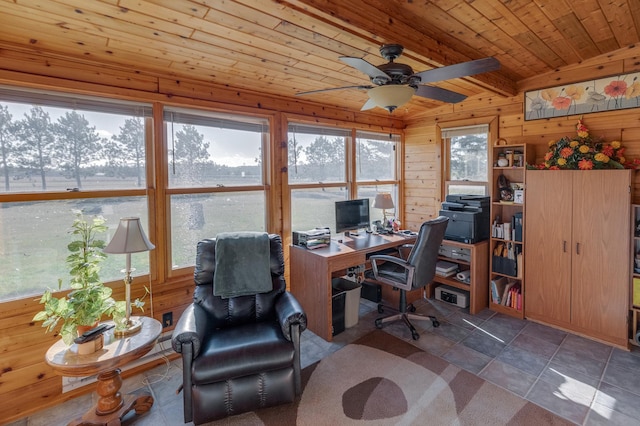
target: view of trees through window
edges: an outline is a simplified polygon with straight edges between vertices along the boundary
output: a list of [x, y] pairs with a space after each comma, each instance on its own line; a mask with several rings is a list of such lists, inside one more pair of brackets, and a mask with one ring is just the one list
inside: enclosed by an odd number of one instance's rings
[[484, 195], [488, 193], [488, 126], [485, 130], [475, 127], [466, 129], [460, 128], [451, 130], [443, 129], [443, 138], [447, 139], [449, 161], [447, 185], [447, 194], [463, 194]]
[[197, 242], [203, 238], [211, 238], [224, 231], [266, 231], [267, 211], [263, 172], [263, 142], [268, 141], [269, 127], [266, 120], [209, 113], [205, 111], [167, 108], [164, 112], [168, 151], [170, 208], [172, 270], [194, 265]]
[[[335, 128], [323, 128], [294, 124], [290, 124], [288, 140], [289, 180], [291, 187], [291, 213], [293, 230], [304, 230], [326, 225], [335, 231], [335, 202], [351, 198], [374, 198], [377, 192], [391, 192], [395, 198], [397, 181], [396, 172], [396, 147], [399, 137], [365, 132], [356, 132], [356, 141], [351, 138], [351, 131]], [[356, 170], [348, 170], [347, 155], [347, 146], [352, 143], [355, 157]], [[349, 179], [355, 179], [355, 193], [348, 193]]]
[[[121, 217], [140, 216], [145, 227], [148, 221], [149, 209], [146, 193], [146, 140], [151, 128], [151, 109], [149, 105], [31, 92], [14, 92], [0, 88], [0, 193], [4, 197], [0, 207], [0, 267], [3, 271], [3, 278], [0, 282], [0, 300], [37, 294], [48, 288], [57, 289], [60, 278], [65, 289], [68, 281], [68, 272], [65, 261], [71, 236], [68, 232], [78, 209], [90, 220], [95, 215], [103, 216], [109, 229], [101, 238], [108, 242], [115, 231]], [[109, 255], [99, 275], [104, 282], [122, 280], [123, 256]], [[136, 275], [149, 273], [149, 255], [136, 255]]]
[[[61, 93], [0, 87], [0, 236], [0, 265], [4, 278], [0, 282], [0, 301], [39, 294], [46, 288], [57, 288], [58, 279], [66, 282], [68, 273], [65, 263], [70, 226], [78, 209], [88, 217], [99, 214], [106, 219], [108, 228], [104, 241], [109, 242], [122, 217], [140, 217], [151, 239], [166, 226], [171, 254], [157, 253], [159, 259], [170, 258], [168, 272], [193, 265], [197, 243], [200, 239], [214, 237], [221, 231], [266, 231], [269, 216], [267, 159], [270, 147], [269, 119], [163, 105], [164, 133], [154, 135], [152, 105]], [[378, 191], [390, 192], [396, 197], [398, 181], [396, 175], [398, 137], [360, 132], [353, 138], [352, 129], [328, 128], [291, 124], [288, 137], [292, 230], [335, 225], [335, 201], [360, 197], [373, 198]], [[120, 282], [123, 256], [109, 255], [100, 274], [102, 281]], [[150, 272], [150, 253], [135, 254], [136, 276]], [[166, 193], [167, 214], [157, 214], [157, 191]], [[146, 176], [167, 170], [166, 180], [149, 186]], [[153, 229], [147, 229], [150, 216], [165, 221]], [[167, 162], [161, 167], [152, 163], [153, 158]], [[167, 148], [159, 153], [151, 151], [160, 146]]]
[[[142, 117], [125, 117], [121, 115], [98, 112], [67, 110], [60, 108], [0, 102], [0, 164], [2, 168], [0, 191], [9, 192], [48, 191], [63, 191], [71, 188], [84, 189], [111, 189], [125, 187], [143, 187], [145, 182], [145, 166], [144, 125]], [[109, 123], [107, 128], [97, 129], [95, 122]]]

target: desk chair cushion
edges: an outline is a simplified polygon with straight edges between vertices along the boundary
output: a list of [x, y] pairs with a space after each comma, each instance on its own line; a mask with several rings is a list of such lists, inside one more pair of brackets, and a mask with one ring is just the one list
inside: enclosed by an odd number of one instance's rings
[[192, 366], [192, 379], [194, 385], [202, 385], [224, 380], [228, 380], [253, 374], [257, 371], [270, 371], [292, 367], [295, 350], [292, 343], [283, 339], [280, 334], [280, 325], [274, 322], [264, 322], [253, 324], [247, 324], [237, 327], [218, 330], [205, 342], [201, 350], [200, 356], [195, 359]]
[[397, 257], [385, 255], [376, 255], [372, 257], [374, 262], [372, 265], [377, 276], [376, 279], [392, 286], [406, 290], [411, 290], [413, 281], [413, 266], [407, 264], [407, 262]]

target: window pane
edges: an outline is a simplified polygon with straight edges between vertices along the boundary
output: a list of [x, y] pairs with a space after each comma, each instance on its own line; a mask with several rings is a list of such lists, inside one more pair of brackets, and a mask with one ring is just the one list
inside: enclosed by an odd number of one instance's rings
[[488, 157], [487, 134], [471, 134], [463, 136], [455, 136], [450, 139], [450, 180], [458, 181], [465, 180], [484, 182], [488, 182]]
[[177, 195], [171, 196], [171, 221], [172, 265], [174, 269], [195, 264], [195, 258], [197, 242], [205, 238], [213, 238], [220, 232], [251, 231], [266, 231], [265, 206], [265, 194], [261, 191], [247, 191], [209, 194]]
[[313, 189], [291, 189], [291, 200], [292, 230], [299, 231], [303, 231], [319, 227], [329, 227], [335, 234], [335, 202], [346, 200], [348, 196], [347, 192], [345, 188], [315, 188]]
[[[53, 94], [43, 100], [60, 106], [49, 106], [45, 103], [32, 104], [3, 101], [1, 97], [8, 97], [5, 91], [0, 91], [0, 168], [0, 192], [64, 191], [73, 188], [90, 190], [145, 187], [145, 138], [146, 126], [151, 124], [151, 119], [143, 117], [150, 114], [150, 108], [142, 105], [138, 107], [125, 103], [107, 104], [103, 101], [97, 101], [94, 108], [89, 107], [90, 100], [83, 99], [83, 106], [87, 109], [80, 109], [62, 95], [57, 103]], [[20, 97], [16, 91], [11, 98]], [[34, 97], [25, 97], [30, 101]], [[122, 109], [122, 113], [113, 112]]]
[[[377, 185], [373, 186], [365, 185], [360, 185], [358, 188], [358, 194], [356, 198], [369, 198], [371, 201], [371, 206], [370, 215], [372, 221], [378, 220], [383, 221], [383, 209], [378, 209], [373, 207], [373, 202], [375, 199], [377, 193], [390, 193], [392, 197], [395, 206], [397, 206], [397, 185]], [[395, 217], [396, 208], [384, 210], [387, 218]]]
[[[74, 210], [82, 210], [87, 221], [96, 215], [101, 215], [106, 219], [109, 230], [102, 238], [107, 244], [115, 232], [121, 217], [140, 217], [147, 233], [147, 206], [145, 197], [121, 197], [113, 198], [4, 203], [0, 209], [0, 236], [0, 268], [2, 275], [0, 282], [0, 301], [42, 293], [47, 288], [58, 289], [58, 279], [63, 279], [63, 289], [66, 289], [69, 275], [65, 260], [68, 255], [67, 245], [74, 238], [68, 233], [75, 217]], [[125, 256], [110, 254], [103, 263], [100, 276], [104, 282], [122, 280], [124, 276], [121, 271], [125, 266]], [[132, 254], [132, 264], [136, 270], [134, 275], [140, 275], [149, 273], [149, 254], [145, 252]]]
[[288, 166], [289, 183], [319, 182], [345, 182], [346, 178], [345, 174], [346, 142], [348, 138], [344, 136], [324, 134], [320, 128], [316, 134], [295, 132], [290, 125], [288, 138], [289, 168]]
[[357, 132], [356, 149], [356, 154], [357, 168], [356, 173], [357, 181], [390, 180], [394, 180], [396, 172], [396, 144], [399, 139], [396, 135], [390, 141], [389, 134], [385, 135]]
[[268, 137], [269, 131], [266, 121], [257, 124], [252, 122], [243, 122], [240, 118], [236, 120], [167, 110], [165, 116], [169, 162], [169, 186], [174, 187], [200, 187], [261, 185], [263, 181], [262, 165], [263, 165], [262, 141]]

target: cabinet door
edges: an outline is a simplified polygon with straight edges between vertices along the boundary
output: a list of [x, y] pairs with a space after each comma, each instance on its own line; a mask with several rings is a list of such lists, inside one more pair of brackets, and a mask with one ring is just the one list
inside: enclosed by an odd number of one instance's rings
[[629, 170], [598, 170], [572, 173], [574, 182], [573, 233], [572, 323], [576, 326], [589, 331], [595, 336], [610, 336], [624, 343], [626, 339], [630, 266], [628, 253], [630, 245], [630, 194], [631, 176]]
[[525, 239], [526, 243], [525, 258], [525, 291], [524, 304], [526, 317], [547, 321], [559, 325], [568, 325], [570, 321], [571, 239], [572, 205], [572, 187], [571, 174], [563, 171], [527, 171], [526, 188]]

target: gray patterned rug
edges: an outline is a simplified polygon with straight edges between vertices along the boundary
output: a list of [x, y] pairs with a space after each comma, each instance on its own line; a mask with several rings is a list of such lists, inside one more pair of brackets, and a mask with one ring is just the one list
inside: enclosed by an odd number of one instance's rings
[[274, 425], [493, 425], [571, 425], [572, 423], [524, 399], [382, 331], [377, 330], [303, 370], [303, 395], [294, 403], [236, 416], [211, 424]]

